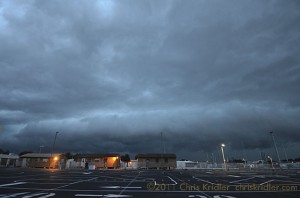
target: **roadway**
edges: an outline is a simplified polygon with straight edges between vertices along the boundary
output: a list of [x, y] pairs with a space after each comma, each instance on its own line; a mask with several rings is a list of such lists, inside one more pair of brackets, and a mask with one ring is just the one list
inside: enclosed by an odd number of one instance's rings
[[181, 197], [220, 198], [233, 198], [270, 197], [274, 198], [285, 197], [300, 197], [300, 171], [296, 170], [292, 171], [280, 171], [276, 172], [272, 171], [234, 171], [188, 170], [173, 170], [169, 171], [153, 170], [98, 170], [94, 171], [76, 170], [59, 170], [12, 168], [0, 168], [0, 198], [12, 197], [35, 198], [60, 197], [160, 197], [169, 198]]

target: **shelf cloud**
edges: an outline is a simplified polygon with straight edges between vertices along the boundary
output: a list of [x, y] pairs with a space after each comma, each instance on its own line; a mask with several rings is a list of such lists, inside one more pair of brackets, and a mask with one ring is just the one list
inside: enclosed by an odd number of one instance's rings
[[44, 151], [50, 151], [55, 132], [59, 131], [55, 149], [59, 152], [105, 153], [110, 152], [129, 153], [133, 155], [140, 153], [168, 152], [177, 154], [178, 158], [204, 160], [213, 153], [219, 155], [219, 144], [226, 143], [226, 151], [232, 158], [240, 158], [245, 154], [254, 159], [259, 158], [259, 152], [264, 152], [274, 155], [272, 140], [269, 133], [273, 130], [281, 155], [285, 149], [290, 157], [299, 157], [300, 129], [300, 55], [300, 2], [295, 0], [277, 1], [237, 1], [233, 0], [225, 1], [177, 1], [116, 1], [110, 0], [96, 1], [30, 1], [0, 1], [0, 146], [15, 153], [27, 150], [38, 151], [40, 145], [44, 145]]

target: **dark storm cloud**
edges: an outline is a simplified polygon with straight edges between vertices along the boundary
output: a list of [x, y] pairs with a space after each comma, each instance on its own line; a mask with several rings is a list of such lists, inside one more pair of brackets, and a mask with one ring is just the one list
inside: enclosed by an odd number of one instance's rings
[[57, 146], [61, 151], [88, 152], [126, 152], [134, 154], [142, 152], [161, 152], [160, 132], [164, 131], [166, 151], [177, 153], [180, 157], [202, 158], [207, 153], [216, 152], [220, 143], [224, 141], [232, 152], [244, 149], [250, 152], [258, 149], [270, 151], [272, 147], [269, 131], [274, 130], [279, 143], [289, 148], [293, 156], [300, 155], [295, 150], [299, 141], [300, 96], [298, 92], [300, 84], [299, 50], [300, 42], [300, 4], [296, 1], [113, 1], [30, 1], [1, 1], [0, 6], [0, 96], [0, 104], [1, 144], [16, 152], [29, 149], [37, 150], [41, 144], [50, 147], [55, 131], [60, 131]]

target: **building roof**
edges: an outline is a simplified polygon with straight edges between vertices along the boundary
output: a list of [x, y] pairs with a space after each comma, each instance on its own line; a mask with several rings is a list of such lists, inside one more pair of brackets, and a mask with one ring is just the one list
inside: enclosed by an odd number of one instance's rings
[[0, 158], [13, 159], [17, 159], [20, 157], [18, 155], [12, 154], [7, 154], [9, 155], [5, 154], [0, 154]]
[[120, 155], [121, 154], [113, 153], [111, 154], [78, 154], [74, 155], [74, 158], [96, 158], [111, 157], [119, 157]]
[[166, 153], [161, 154], [159, 153], [149, 153], [147, 154], [139, 154], [138, 153], [137, 158], [176, 158], [176, 154]]
[[59, 156], [63, 154], [59, 153], [52, 153], [54, 154], [48, 153], [26, 153], [28, 154], [21, 155], [20, 158], [48, 158], [56, 156]]

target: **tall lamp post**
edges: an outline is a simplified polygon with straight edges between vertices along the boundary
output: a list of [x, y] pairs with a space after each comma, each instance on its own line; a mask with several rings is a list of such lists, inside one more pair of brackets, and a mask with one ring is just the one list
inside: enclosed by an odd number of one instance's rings
[[52, 147], [50, 159], [49, 168], [50, 169], [51, 162], [53, 153], [56, 140], [57, 136], [57, 134], [60, 132], [56, 132], [55, 134], [54, 141]]
[[44, 146], [42, 145], [40, 145], [40, 148], [39, 153], [41, 153], [42, 149]]
[[223, 143], [220, 145], [223, 159], [224, 165], [224, 170], [227, 170], [226, 166], [226, 162], [224, 152], [225, 143], [224, 145]]
[[52, 148], [51, 156], [51, 158], [54, 151], [54, 148], [57, 136], [57, 134], [60, 132], [56, 132], [55, 135], [55, 136]]
[[267, 157], [269, 158], [271, 163], [272, 169], [274, 169], [273, 162], [272, 158], [269, 156]]
[[280, 162], [281, 162], [278, 151], [277, 146], [275, 140], [275, 138], [272, 130], [270, 133], [272, 137], [273, 142], [275, 150], [278, 160], [278, 163], [280, 167]]

